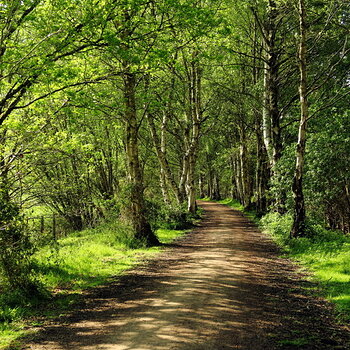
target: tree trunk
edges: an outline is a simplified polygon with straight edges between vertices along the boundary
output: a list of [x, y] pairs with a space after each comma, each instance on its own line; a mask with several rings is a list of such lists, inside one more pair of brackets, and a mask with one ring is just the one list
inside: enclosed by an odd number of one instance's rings
[[199, 194], [200, 198], [204, 198], [205, 197], [204, 190], [204, 178], [203, 174], [200, 174], [199, 177], [198, 184], [199, 190]]
[[195, 155], [191, 155], [190, 157], [189, 164], [189, 169], [187, 181], [186, 185], [186, 189], [188, 200], [188, 204], [187, 208], [190, 213], [195, 214], [195, 213], [197, 209], [196, 201], [195, 180], [194, 176], [196, 175], [194, 174], [195, 168]]
[[[122, 64], [122, 68], [124, 107], [125, 139], [126, 157], [128, 177], [129, 193], [130, 204], [129, 211], [129, 215], [134, 234], [135, 239], [143, 243], [148, 246], [157, 245], [160, 243], [152, 230], [147, 218], [146, 207], [144, 196], [144, 189], [142, 169], [139, 159], [138, 136], [139, 125], [137, 116], [136, 101], [136, 73], [132, 72], [128, 59], [123, 59]], [[130, 11], [125, 6], [124, 11], [124, 21], [123, 25], [124, 29], [121, 35], [124, 41], [122, 47], [125, 53], [130, 52], [131, 45], [129, 42], [132, 31]]]
[[256, 204], [256, 210], [259, 215], [263, 214], [266, 210], [266, 194], [268, 175], [267, 176], [266, 162], [267, 164], [266, 154], [264, 150], [264, 146], [262, 134], [260, 128], [260, 119], [258, 114], [254, 117], [256, 117], [256, 121], [255, 130], [257, 142], [256, 149], [256, 159], [255, 182]]
[[280, 113], [278, 105], [279, 95], [279, 64], [278, 60], [279, 56], [276, 46], [276, 34], [277, 30], [276, 25], [278, 13], [276, 2], [273, 0], [269, 0], [268, 9], [268, 19], [265, 36], [265, 48], [266, 52], [265, 69], [264, 81], [265, 105], [263, 117], [264, 143], [269, 159], [271, 169], [274, 171], [274, 167], [281, 156], [282, 148], [280, 118]]
[[[257, 214], [262, 215], [266, 210], [266, 195], [267, 185], [269, 178], [266, 169], [267, 160], [266, 149], [270, 148], [271, 128], [266, 125], [268, 118], [267, 117], [266, 108], [263, 108], [263, 115], [256, 109], [254, 112], [256, 141], [256, 161], [254, 190], [256, 197], [256, 201], [255, 205]], [[253, 63], [252, 75], [254, 86], [259, 87], [259, 79], [261, 70], [258, 66], [257, 61], [257, 57], [261, 57], [260, 44], [258, 41], [258, 26], [256, 18], [254, 24], [254, 37], [252, 49]], [[267, 78], [266, 71], [263, 70], [264, 86], [266, 86], [265, 78]], [[264, 131], [265, 129], [266, 145], [264, 149]], [[256, 99], [259, 99], [260, 94], [256, 92]], [[266, 96], [263, 101], [267, 101]], [[267, 130], [269, 131], [267, 136]]]
[[182, 158], [181, 171], [180, 179], [178, 188], [179, 190], [180, 203], [181, 203], [185, 202], [186, 198], [186, 184], [189, 168], [189, 161], [187, 151], [186, 152], [187, 147], [185, 145], [183, 152], [184, 154]]
[[208, 196], [211, 200], [213, 197], [213, 174], [211, 169], [209, 169], [207, 176], [207, 188]]
[[190, 125], [190, 131], [187, 135], [187, 141], [184, 143], [188, 145], [184, 159], [187, 163], [187, 167], [186, 186], [185, 184], [187, 199], [187, 208], [190, 213], [194, 214], [197, 208], [196, 203], [195, 171], [199, 139], [199, 134], [202, 114], [201, 107], [201, 71], [199, 67], [198, 57], [198, 53], [195, 52], [190, 66], [189, 79], [189, 110], [187, 114], [188, 122]]
[[235, 167], [235, 160], [233, 155], [232, 154], [230, 158], [231, 172], [231, 198], [233, 199], [237, 199], [237, 188], [235, 178], [236, 178], [235, 175], [236, 172]]
[[296, 165], [292, 188], [294, 200], [294, 211], [293, 224], [290, 236], [293, 237], [299, 237], [305, 235], [305, 205], [303, 191], [303, 174], [306, 143], [306, 133], [308, 114], [308, 104], [307, 93], [308, 89], [307, 84], [307, 64], [306, 57], [307, 53], [306, 40], [307, 31], [305, 0], [299, 0], [299, 19], [300, 33], [299, 54], [300, 86], [299, 90], [300, 94], [300, 103], [301, 117], [299, 127], [298, 141], [296, 153]]
[[157, 156], [161, 169], [162, 176], [164, 177], [164, 191], [166, 191], [166, 185], [165, 180], [167, 181], [175, 195], [176, 201], [179, 204], [181, 201], [181, 194], [170, 168], [166, 155], [166, 149], [165, 130], [166, 126], [167, 118], [166, 114], [164, 114], [161, 131], [161, 138], [159, 139], [155, 125], [153, 119], [151, 115], [147, 113], [147, 117], [153, 141]]
[[144, 189], [143, 180], [138, 151], [138, 122], [137, 118], [135, 94], [136, 92], [136, 80], [135, 73], [130, 72], [128, 64], [124, 62], [124, 67], [123, 77], [124, 87], [125, 115], [126, 139], [125, 143], [128, 174], [128, 178], [130, 189], [130, 216], [131, 222], [134, 232], [135, 238], [143, 242], [148, 246], [160, 244], [152, 230], [146, 215], [146, 208], [144, 198]]
[[217, 174], [215, 174], [214, 179], [214, 199], [217, 200], [221, 200], [220, 185], [220, 183], [219, 178]]
[[161, 168], [160, 171], [160, 185], [162, 193], [163, 200], [165, 204], [165, 205], [169, 206], [171, 202], [167, 188], [166, 179], [164, 169]]
[[265, 67], [264, 74], [264, 96], [263, 119], [263, 136], [264, 144], [268, 157], [269, 163], [269, 167], [272, 168], [273, 166], [273, 153], [271, 137], [271, 120], [269, 110], [269, 93], [268, 95], [269, 88], [268, 84], [269, 80], [268, 75], [268, 66], [266, 62], [264, 66]]
[[235, 155], [234, 158], [234, 168], [235, 180], [237, 195], [237, 199], [242, 203], [243, 203], [244, 197], [244, 193], [242, 181], [242, 174], [240, 157], [239, 155]]
[[240, 176], [241, 180], [242, 196], [241, 200], [244, 207], [249, 207], [250, 205], [251, 192], [250, 183], [249, 173], [248, 154], [247, 149], [246, 132], [245, 127], [242, 122], [239, 126], [240, 142], [240, 169], [241, 173]]

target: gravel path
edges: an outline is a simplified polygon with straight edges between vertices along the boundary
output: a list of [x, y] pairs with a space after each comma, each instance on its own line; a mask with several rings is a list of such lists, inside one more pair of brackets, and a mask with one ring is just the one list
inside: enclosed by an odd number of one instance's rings
[[222, 205], [208, 202], [200, 202], [206, 213], [200, 227], [168, 248], [157, 259], [144, 264], [111, 284], [91, 290], [80, 305], [68, 316], [44, 327], [30, 344], [23, 349], [42, 350], [198, 350], [241, 349], [245, 350], [276, 349], [348, 349], [349, 332], [334, 323], [331, 307], [324, 301], [311, 297], [304, 287], [313, 287], [290, 261], [281, 258], [275, 245], [240, 213]]

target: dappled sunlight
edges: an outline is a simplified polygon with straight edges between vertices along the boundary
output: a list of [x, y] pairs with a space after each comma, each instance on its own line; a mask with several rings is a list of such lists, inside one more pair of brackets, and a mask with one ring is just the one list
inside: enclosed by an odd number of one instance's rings
[[205, 203], [204, 207], [208, 210], [201, 226], [182, 241], [178, 242], [160, 258], [136, 269], [129, 274], [104, 287], [97, 288], [87, 297], [85, 306], [79, 311], [74, 312], [61, 324], [45, 328], [29, 349], [36, 350], [95, 350], [99, 349], [114, 350], [196, 350], [240, 349], [249, 350], [265, 349], [271, 350], [274, 332], [282, 323], [286, 314], [290, 313], [291, 330], [301, 316], [299, 309], [291, 306], [293, 302], [303, 300], [304, 296], [300, 289], [293, 290], [293, 267], [278, 257], [278, 251], [269, 240], [252, 226], [244, 227], [247, 220], [243, 217], [235, 215], [232, 210], [213, 204]]

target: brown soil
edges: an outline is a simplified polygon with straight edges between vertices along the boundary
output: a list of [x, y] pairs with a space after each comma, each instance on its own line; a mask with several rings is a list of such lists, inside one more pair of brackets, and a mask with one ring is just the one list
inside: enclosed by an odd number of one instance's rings
[[202, 201], [200, 205], [205, 209], [205, 216], [200, 226], [184, 238], [176, 242], [159, 257], [131, 271], [125, 276], [108, 285], [92, 290], [78, 307], [68, 316], [44, 327], [25, 349], [40, 350], [165, 350], [174, 349], [182, 350], [265, 349], [349, 349], [349, 331], [335, 324], [329, 304], [308, 294], [306, 287], [313, 287], [291, 262], [279, 257], [279, 252], [275, 245], [240, 213], [221, 205]]

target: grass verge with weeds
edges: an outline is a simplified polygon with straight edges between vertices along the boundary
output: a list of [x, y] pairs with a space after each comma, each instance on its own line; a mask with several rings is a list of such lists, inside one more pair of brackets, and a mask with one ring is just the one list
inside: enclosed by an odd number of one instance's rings
[[[33, 267], [40, 282], [44, 289], [51, 291], [52, 295], [43, 296], [41, 300], [35, 298], [28, 300], [21, 295], [13, 292], [9, 293], [2, 293], [0, 297], [0, 349], [17, 349], [18, 339], [35, 331], [35, 327], [41, 326], [45, 319], [54, 318], [65, 312], [81, 295], [85, 289], [106, 283], [111, 278], [121, 275], [127, 270], [160, 253], [162, 247], [145, 248], [136, 244], [127, 228], [117, 222], [102, 225], [94, 229], [89, 229], [79, 232], [75, 232], [66, 237], [60, 239], [56, 242], [39, 250], [33, 257]], [[158, 229], [157, 235], [161, 243], [165, 245], [185, 234], [187, 230], [180, 230]]]
[[278, 245], [282, 247], [286, 254], [300, 265], [307, 268], [312, 272], [312, 279], [319, 283], [322, 296], [335, 304], [340, 321], [350, 322], [350, 237], [340, 232], [332, 231], [327, 230], [317, 223], [308, 223], [307, 228], [308, 236], [303, 238], [293, 239], [289, 239], [289, 233], [292, 221], [292, 216], [288, 214], [282, 215], [275, 213], [271, 213], [260, 219], [260, 227], [271, 236]]

